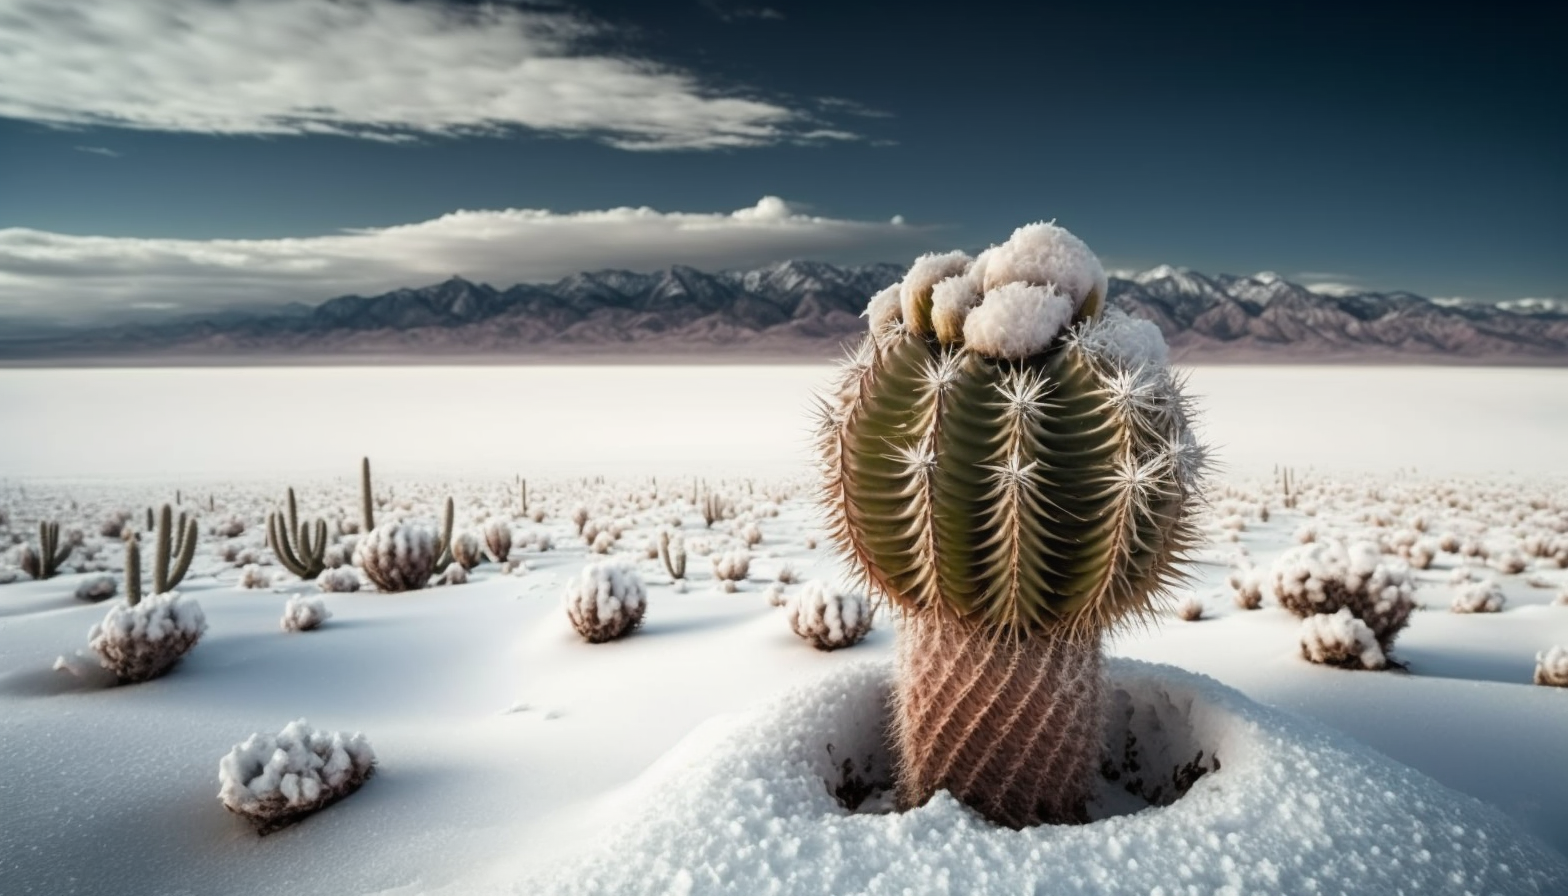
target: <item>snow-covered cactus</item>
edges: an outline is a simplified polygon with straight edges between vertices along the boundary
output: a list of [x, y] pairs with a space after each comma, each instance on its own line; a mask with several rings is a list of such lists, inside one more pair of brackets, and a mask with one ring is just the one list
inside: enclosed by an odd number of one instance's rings
[[712, 556], [711, 561], [714, 575], [717, 580], [728, 582], [736, 582], [743, 581], [748, 577], [751, 557], [748, 551], [741, 549], [726, 551]]
[[100, 664], [123, 682], [130, 683], [146, 681], [164, 674], [195, 645], [206, 628], [205, 616], [195, 599], [173, 592], [152, 595], [135, 603], [115, 603], [101, 622], [93, 626], [89, 633], [89, 647], [99, 655]]
[[1338, 540], [1327, 539], [1290, 549], [1274, 563], [1273, 572], [1276, 596], [1282, 606], [1302, 619], [1321, 614], [1333, 614], [1343, 608], [1362, 621], [1373, 633], [1381, 650], [1386, 654], [1415, 607], [1414, 596], [1415, 583], [1408, 566], [1400, 561], [1385, 562], [1377, 546], [1369, 542], [1356, 542], [1347, 546]]
[[566, 613], [574, 629], [590, 643], [600, 643], [623, 637], [641, 624], [646, 606], [646, 594], [644, 586], [636, 571], [627, 565], [608, 561], [587, 565], [576, 579], [569, 582], [564, 597]]
[[362, 457], [361, 470], [361, 533], [369, 533], [375, 528], [374, 517], [374, 502], [370, 464], [368, 457]]
[[1506, 604], [1506, 598], [1502, 589], [1496, 581], [1488, 579], [1482, 581], [1472, 582], [1461, 585], [1456, 591], [1451, 607], [1452, 612], [1464, 614], [1501, 612]]
[[861, 594], [836, 588], [820, 580], [813, 580], [806, 583], [797, 594], [787, 601], [788, 620], [792, 630], [818, 650], [831, 651], [851, 646], [861, 641], [871, 628], [873, 614], [871, 605]]
[[497, 563], [504, 563], [508, 560], [513, 544], [513, 533], [510, 525], [503, 520], [493, 520], [484, 527], [483, 534], [485, 549], [491, 560]]
[[30, 545], [24, 546], [21, 552], [19, 565], [23, 571], [36, 581], [52, 578], [57, 574], [60, 567], [72, 552], [74, 545], [68, 540], [63, 546], [59, 544], [59, 524], [55, 522], [39, 522], [39, 544], [36, 550]]
[[316, 584], [320, 591], [330, 593], [346, 593], [357, 592], [361, 586], [359, 576], [352, 568], [344, 567], [335, 567], [323, 570], [316, 578]]
[[267, 523], [267, 544], [282, 565], [290, 572], [304, 580], [315, 579], [325, 567], [325, 554], [327, 546], [327, 526], [324, 519], [317, 519], [313, 527], [300, 523], [294, 489], [288, 488], [286, 496], [286, 513], [269, 512]]
[[659, 556], [672, 579], [678, 581], [686, 577], [687, 555], [683, 538], [677, 533], [672, 534], [669, 529], [661, 529], [658, 536], [657, 548]]
[[423, 588], [434, 574], [439, 548], [435, 534], [427, 528], [416, 524], [394, 522], [377, 528], [361, 539], [356, 548], [356, 562], [368, 578], [381, 592], [398, 592]]
[[467, 584], [469, 580], [468, 570], [460, 563], [451, 563], [437, 578], [434, 583], [441, 586], [449, 586]]
[[1568, 648], [1558, 645], [1537, 654], [1533, 682], [1538, 685], [1561, 687], [1568, 687]]
[[253, 734], [223, 757], [219, 766], [220, 789], [218, 796], [225, 807], [249, 820], [263, 834], [271, 833], [356, 791], [373, 774], [377, 757], [363, 734], [317, 731], [302, 719], [290, 723], [277, 735]]
[[279, 624], [284, 632], [303, 632], [315, 629], [332, 616], [321, 598], [296, 595], [288, 599]]
[[[1152, 617], [1178, 574], [1179, 555], [1198, 538], [1190, 514], [1198, 500], [1204, 453], [1188, 426], [1189, 404], [1167, 364], [1167, 349], [1156, 326], [1105, 308], [1107, 281], [1099, 262], [1079, 238], [1052, 224], [1033, 224], [971, 261], [961, 253], [922, 256], [899, 285], [875, 296], [867, 311], [871, 330], [822, 401], [819, 438], [831, 534], [874, 593], [887, 595], [906, 615], [898, 637], [896, 735], [901, 805], [918, 806], [943, 787], [995, 822], [1012, 827], [1081, 820], [1100, 760], [1102, 634], [1130, 617]], [[1051, 720], [1047, 726], [1016, 724], [1019, 719]]]
[[182, 510], [176, 523], [170, 505], [164, 504], [158, 514], [154, 550], [153, 593], [171, 593], [183, 579], [193, 559], [198, 538], [198, 528], [195, 519], [188, 517]]
[[470, 532], [463, 532], [453, 536], [451, 547], [451, 555], [453, 560], [465, 570], [472, 570], [484, 561], [479, 538]]
[[1315, 614], [1304, 619], [1301, 628], [1301, 647], [1303, 656], [1313, 663], [1371, 670], [1380, 670], [1386, 666], [1386, 657], [1373, 632], [1366, 623], [1352, 614], [1349, 608], [1342, 607], [1335, 612]]

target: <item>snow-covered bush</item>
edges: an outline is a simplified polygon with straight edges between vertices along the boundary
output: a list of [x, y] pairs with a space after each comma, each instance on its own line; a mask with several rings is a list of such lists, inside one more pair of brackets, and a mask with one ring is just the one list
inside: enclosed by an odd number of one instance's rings
[[434, 532], [420, 525], [396, 522], [376, 527], [357, 544], [355, 560], [367, 577], [383, 592], [398, 592], [423, 588], [428, 583], [437, 560], [438, 542]]
[[1313, 663], [1378, 671], [1386, 666], [1386, 658], [1372, 630], [1360, 619], [1351, 614], [1349, 608], [1343, 607], [1333, 614], [1315, 614], [1304, 619], [1301, 626], [1301, 650], [1304, 657]]
[[784, 564], [780, 568], [776, 576], [776, 581], [783, 585], [793, 584], [798, 580], [798, 576], [794, 569], [788, 564]]
[[1175, 612], [1178, 618], [1184, 621], [1197, 621], [1203, 618], [1204, 612], [1204, 603], [1196, 594], [1187, 593], [1176, 603]]
[[1274, 591], [1281, 605], [1301, 619], [1320, 614], [1333, 614], [1343, 607], [1362, 621], [1373, 633], [1381, 650], [1386, 653], [1400, 630], [1406, 625], [1414, 608], [1414, 582], [1407, 564], [1397, 561], [1385, 563], [1375, 543], [1359, 542], [1346, 546], [1337, 540], [1328, 539], [1296, 547], [1284, 553], [1273, 565]]
[[595, 534], [590, 545], [590, 549], [593, 553], [600, 554], [609, 554], [615, 545], [615, 539], [608, 530], [601, 530]]
[[323, 564], [326, 569], [338, 569], [350, 564], [352, 557], [352, 549], [344, 545], [331, 545], [323, 552]]
[[461, 563], [451, 563], [436, 580], [436, 584], [442, 586], [449, 586], [467, 584], [469, 580], [468, 570]]
[[711, 559], [714, 575], [718, 579], [728, 581], [741, 581], [746, 579], [749, 572], [750, 556], [749, 552], [745, 550], [732, 550], [714, 555]]
[[296, 595], [288, 598], [280, 624], [284, 632], [300, 632], [312, 630], [318, 627], [332, 615], [321, 598]]
[[1495, 581], [1488, 580], [1464, 584], [1457, 590], [1450, 609], [1456, 613], [1492, 613], [1501, 612], [1506, 602], [1506, 598], [1500, 586]]
[[226, 519], [214, 524], [212, 528], [212, 534], [221, 538], [233, 538], [243, 534], [246, 528], [246, 521], [238, 515], [231, 515]]
[[465, 571], [475, 569], [483, 560], [481, 544], [479, 538], [472, 533], [466, 531], [454, 535], [450, 549], [451, 556], [456, 565], [460, 565]]
[[101, 622], [93, 626], [89, 633], [89, 647], [99, 655], [100, 664], [123, 682], [139, 682], [149, 680], [165, 673], [195, 645], [206, 628], [205, 618], [198, 602], [175, 591], [143, 598], [135, 605], [116, 603]]
[[1493, 551], [1487, 561], [1489, 566], [1505, 575], [1514, 575], [1525, 571], [1528, 566], [1527, 558], [1519, 550], [1510, 548]]
[[754, 547], [763, 541], [763, 535], [760, 528], [754, 521], [746, 524], [742, 529], [740, 535], [741, 539], [745, 542], [748, 547]]
[[1261, 607], [1263, 596], [1264, 575], [1261, 570], [1249, 564], [1234, 570], [1227, 576], [1227, 582], [1234, 591], [1235, 604], [1243, 610], [1255, 610]]
[[767, 586], [764, 590], [763, 594], [769, 605], [773, 607], [782, 607], [787, 605], [788, 599], [785, 594], [784, 586], [780, 583], [776, 582]]
[[577, 578], [568, 583], [564, 603], [568, 617], [576, 631], [591, 643], [600, 643], [624, 636], [641, 623], [646, 607], [646, 591], [638, 573], [628, 565], [612, 562], [601, 562], [587, 565]]
[[1408, 552], [1408, 559], [1411, 566], [1416, 569], [1424, 570], [1429, 568], [1439, 552], [1439, 549], [1435, 540], [1430, 538], [1421, 538], [1411, 545]]
[[512, 530], [509, 524], [503, 520], [493, 520], [483, 528], [483, 538], [486, 552], [494, 562], [505, 563], [509, 557], [513, 542]]
[[320, 591], [331, 593], [345, 593], [358, 591], [361, 586], [359, 575], [351, 568], [343, 567], [325, 569], [317, 577], [315, 581]]
[[1534, 676], [1534, 684], [1558, 687], [1568, 687], [1568, 648], [1558, 645], [1537, 654]]
[[112, 597], [117, 593], [118, 585], [114, 576], [108, 575], [99, 575], [83, 581], [76, 589], [74, 595], [76, 599], [89, 602], [97, 602]]
[[244, 589], [267, 589], [272, 587], [272, 575], [254, 562], [243, 567], [238, 586]]
[[792, 630], [818, 650], [829, 651], [851, 646], [859, 642], [872, 627], [871, 607], [862, 595], [837, 589], [820, 580], [814, 580], [806, 583], [796, 595], [788, 601], [788, 620]]
[[302, 719], [289, 723], [277, 736], [255, 733], [224, 756], [219, 765], [220, 790], [218, 796], [226, 808], [246, 818], [264, 834], [279, 829], [356, 791], [373, 773], [377, 759], [364, 735], [317, 731]]

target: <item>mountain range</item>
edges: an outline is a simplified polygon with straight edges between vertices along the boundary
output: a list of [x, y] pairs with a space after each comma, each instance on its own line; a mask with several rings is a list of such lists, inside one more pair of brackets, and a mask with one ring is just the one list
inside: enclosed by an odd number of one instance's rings
[[[830, 357], [865, 330], [860, 315], [871, 295], [902, 277], [904, 266], [885, 264], [846, 267], [807, 261], [789, 261], [754, 270], [710, 273], [683, 266], [648, 274], [609, 270], [575, 275], [552, 284], [519, 284], [503, 290], [457, 277], [433, 285], [246, 314], [231, 312], [176, 321], [0, 339], [0, 361], [25, 364], [87, 360], [227, 362], [236, 361], [555, 360], [573, 356], [600, 359], [820, 360]], [[1568, 309], [1552, 301], [1488, 304], [1434, 301], [1406, 292], [1317, 292], [1269, 273], [1248, 276], [1212, 275], [1165, 266], [1110, 280], [1110, 301], [1128, 313], [1157, 323], [1179, 361], [1248, 361], [1568, 364]]]

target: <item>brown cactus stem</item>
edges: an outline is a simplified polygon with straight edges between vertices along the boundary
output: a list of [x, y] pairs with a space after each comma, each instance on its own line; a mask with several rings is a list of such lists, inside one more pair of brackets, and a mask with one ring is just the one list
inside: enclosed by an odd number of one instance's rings
[[942, 789], [994, 822], [1016, 829], [1041, 824], [1074, 824], [1087, 822], [1087, 801], [1101, 759], [1102, 654], [1098, 638], [1072, 636], [1018, 639], [925, 612], [905, 614], [898, 638], [898, 672], [895, 690], [895, 738], [900, 808], [919, 807]]

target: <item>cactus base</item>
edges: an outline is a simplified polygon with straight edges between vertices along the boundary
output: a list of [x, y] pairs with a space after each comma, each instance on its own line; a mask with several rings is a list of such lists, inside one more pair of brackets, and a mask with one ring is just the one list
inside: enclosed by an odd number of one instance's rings
[[1101, 760], [1102, 656], [1098, 640], [1067, 637], [1014, 639], [922, 613], [905, 615], [898, 638], [899, 673], [896, 677], [894, 735], [898, 769], [898, 800], [901, 810], [923, 805], [938, 790], [945, 790], [993, 822], [1015, 829], [1042, 824], [1072, 824], [1088, 822], [1087, 806]]

